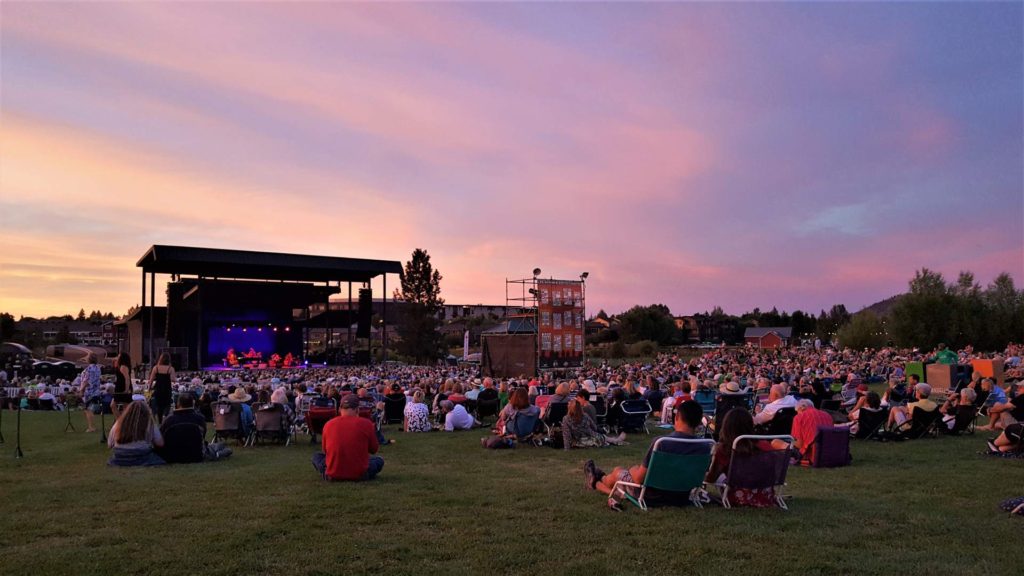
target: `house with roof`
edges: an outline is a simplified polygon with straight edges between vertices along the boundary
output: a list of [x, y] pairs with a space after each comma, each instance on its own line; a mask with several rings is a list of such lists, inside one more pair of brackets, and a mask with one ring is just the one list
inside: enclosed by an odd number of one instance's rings
[[792, 327], [752, 327], [746, 329], [744, 335], [745, 343], [757, 348], [774, 349], [788, 347], [792, 336]]

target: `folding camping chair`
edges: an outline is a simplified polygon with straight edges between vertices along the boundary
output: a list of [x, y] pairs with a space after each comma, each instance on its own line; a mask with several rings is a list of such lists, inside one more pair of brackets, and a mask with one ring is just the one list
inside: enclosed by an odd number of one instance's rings
[[719, 431], [726, 415], [730, 411], [735, 408], [741, 407], [745, 409], [749, 409], [750, 396], [745, 394], [718, 394], [716, 401], [716, 405], [714, 413], [712, 437], [717, 440]]
[[647, 418], [652, 410], [650, 404], [644, 399], [624, 400], [620, 405], [622, 412], [622, 417], [619, 428], [623, 431], [638, 431], [643, 430], [644, 434], [649, 434], [649, 430], [647, 426]]
[[285, 414], [284, 409], [281, 405], [275, 404], [267, 404], [259, 407], [255, 414], [255, 427], [252, 439], [253, 444], [260, 440], [268, 439], [278, 441], [283, 441], [285, 446], [289, 446], [292, 436], [291, 430], [285, 424]]
[[337, 408], [333, 399], [328, 399], [324, 398], [322, 405], [311, 404], [306, 415], [306, 428], [311, 438], [309, 443], [314, 444], [317, 440], [317, 435], [322, 433], [324, 425], [338, 414]]
[[242, 412], [240, 404], [229, 402], [218, 402], [213, 405], [214, 427], [215, 433], [212, 441], [225, 440], [228, 438], [235, 438], [239, 444], [248, 445], [249, 439], [242, 428], [241, 412]]
[[693, 393], [692, 397], [701, 407], [705, 416], [714, 416], [717, 404], [716, 401], [717, 394], [714, 390], [706, 389], [700, 389]]
[[851, 434], [856, 439], [881, 439], [881, 433], [888, 420], [890, 410], [887, 406], [877, 409], [872, 409], [865, 406], [859, 410], [859, 417], [856, 423], [857, 430]]
[[383, 402], [384, 406], [383, 419], [384, 424], [400, 423], [404, 421], [404, 411], [407, 401], [404, 395], [400, 399], [385, 396]]
[[483, 422], [485, 417], [497, 417], [500, 411], [500, 398], [497, 391], [492, 388], [481, 390], [477, 398], [475, 410], [477, 419]]
[[[648, 489], [673, 493], [688, 494], [690, 502], [699, 508], [708, 500], [707, 493], [703, 490], [704, 477], [710, 465], [714, 441], [710, 439], [692, 439], [661, 437], [654, 442], [650, 461], [642, 484], [618, 480], [609, 495], [609, 500], [615, 501], [622, 497], [644, 511], [648, 509], [646, 498]], [[707, 446], [706, 454], [680, 454], [665, 450], [672, 444], [681, 445]]]
[[758, 432], [763, 434], [776, 436], [781, 435], [789, 435], [792, 431], [793, 421], [796, 416], [796, 412], [795, 408], [782, 408], [777, 410], [771, 420], [759, 427]]
[[[774, 489], [773, 502], [781, 509], [788, 510], [782, 494], [790, 461], [793, 440], [792, 436], [742, 435], [734, 440], [732, 453], [726, 477], [726, 482], [722, 489], [722, 502], [724, 507], [730, 508], [734, 505], [729, 500], [731, 491], [744, 489], [751, 490]], [[736, 451], [741, 441], [762, 441], [784, 440], [789, 445], [785, 448], [766, 451], [757, 451], [747, 454]]]
[[941, 412], [937, 409], [930, 411], [918, 409], [913, 411], [911, 418], [907, 420], [897, 427], [892, 431], [893, 439], [900, 440], [906, 440], [919, 439], [929, 435], [936, 436], [939, 423], [941, 422]]
[[544, 418], [543, 422], [546, 431], [545, 444], [560, 448], [563, 446], [563, 439], [561, 433], [561, 427], [563, 418], [568, 414], [569, 402], [552, 402], [547, 404], [547, 413]]
[[607, 433], [608, 429], [607, 424], [607, 419], [608, 411], [607, 404], [604, 397], [596, 394], [591, 396], [590, 403], [595, 408], [596, 420], [595, 424], [600, 432]]
[[803, 461], [808, 461], [813, 468], [827, 468], [847, 466], [851, 462], [850, 447], [849, 449], [850, 435], [844, 427], [820, 426], [817, 430], [817, 434], [813, 443], [804, 453]]
[[944, 419], [937, 427], [938, 432], [952, 435], [958, 435], [964, 433], [973, 434], [975, 430], [978, 411], [976, 407], [972, 405], [959, 405], [952, 419], [952, 426]]

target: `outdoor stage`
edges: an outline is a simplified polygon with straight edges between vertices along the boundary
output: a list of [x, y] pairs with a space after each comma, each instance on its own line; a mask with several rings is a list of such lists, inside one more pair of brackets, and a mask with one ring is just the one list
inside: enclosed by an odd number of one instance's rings
[[287, 371], [293, 371], [308, 368], [308, 366], [304, 364], [294, 366], [271, 368], [265, 365], [257, 366], [245, 366], [231, 367], [218, 364], [216, 365], [211, 365], [203, 368], [202, 371], [207, 372], [242, 372], [252, 370], [264, 370]]

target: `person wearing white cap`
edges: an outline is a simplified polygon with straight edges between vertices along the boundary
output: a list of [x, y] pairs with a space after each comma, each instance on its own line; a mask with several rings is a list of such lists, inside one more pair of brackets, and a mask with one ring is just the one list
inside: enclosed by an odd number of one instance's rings
[[926, 383], [919, 383], [914, 386], [913, 393], [916, 399], [905, 406], [896, 406], [891, 409], [890, 423], [898, 427], [908, 420], [912, 418], [914, 410], [922, 410], [928, 412], [932, 412], [938, 409], [938, 405], [929, 398], [931, 393], [931, 386]]

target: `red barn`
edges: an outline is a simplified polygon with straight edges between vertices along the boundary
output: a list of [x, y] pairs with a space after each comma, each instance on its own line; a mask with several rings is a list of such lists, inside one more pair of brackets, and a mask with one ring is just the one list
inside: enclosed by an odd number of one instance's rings
[[791, 337], [792, 331], [792, 327], [757, 327], [755, 328], [747, 328], [744, 335], [745, 342], [750, 345], [758, 348], [773, 349], [788, 347]]

